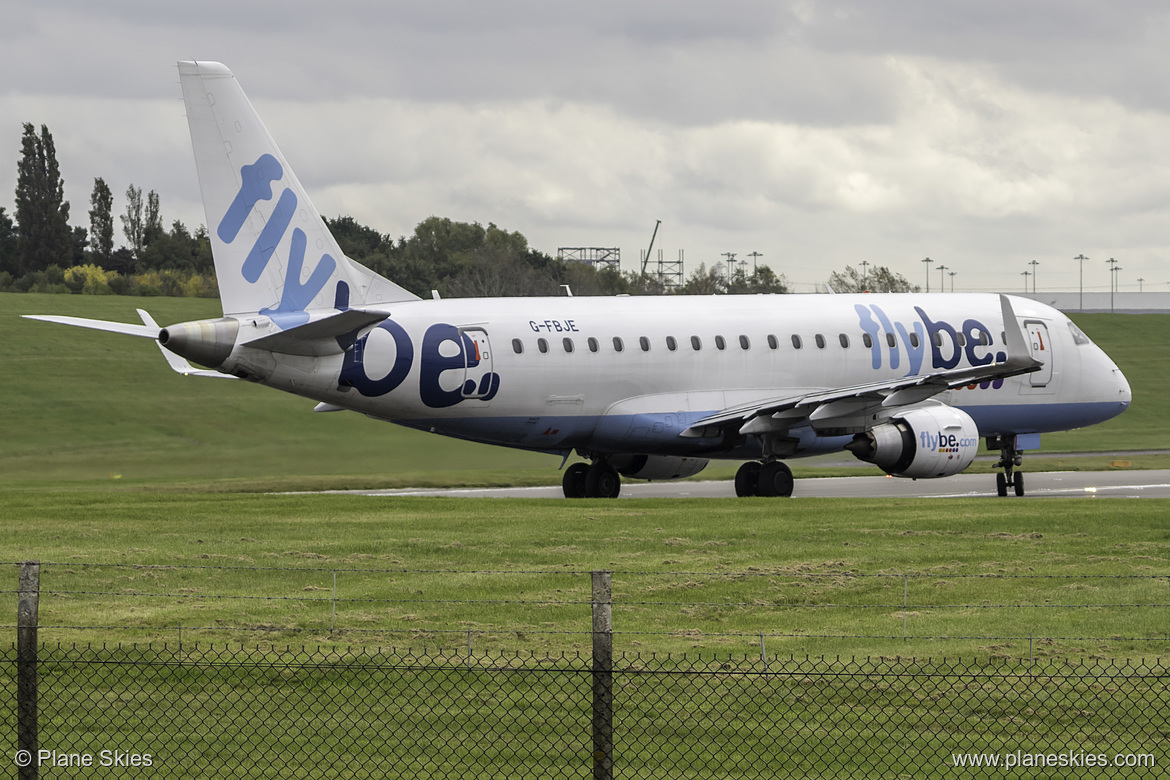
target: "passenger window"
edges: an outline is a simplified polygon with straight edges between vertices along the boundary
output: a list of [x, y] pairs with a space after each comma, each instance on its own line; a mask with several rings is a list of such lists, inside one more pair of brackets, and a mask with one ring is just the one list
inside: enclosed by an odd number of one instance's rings
[[826, 345], [826, 340], [822, 334], [815, 334], [815, 340], [816, 346], [820, 349], [824, 349]]
[[739, 342], [741, 349], [746, 350], [750, 350], [750, 342], [749, 338], [745, 335], [739, 335]]
[[523, 344], [521, 340], [515, 337], [512, 341], [512, 348], [516, 354], [522, 354], [523, 350]]
[[909, 340], [912, 348], [917, 349], [920, 345], [920, 341], [917, 332], [909, 333]]
[[645, 352], [649, 352], [651, 347], [650, 341], [647, 337], [643, 336], [639, 338], [640, 348]]
[[863, 345], [867, 348], [872, 348], [873, 344], [872, 338], [869, 333], [865, 333], [862, 337], [863, 341]]
[[718, 350], [724, 350], [726, 346], [725, 338], [718, 334], [715, 338], [715, 344]]
[[961, 347], [966, 347], [966, 339], [965, 334], [960, 332], [956, 334], [958, 346]]
[[619, 337], [613, 337], [613, 343], [614, 351], [619, 353], [624, 350], [624, 344], [623, 340]]
[[696, 336], [691, 336], [690, 341], [692, 348], [696, 351], [700, 351], [702, 346], [700, 338]]
[[842, 348], [847, 349], [850, 345], [850, 341], [847, 334], [841, 333], [839, 336], [839, 342]]
[[572, 353], [574, 350], [574, 343], [571, 338], [565, 337], [562, 342], [565, 353]]
[[542, 354], [547, 353], [549, 348], [548, 343], [546, 339], [542, 337], [537, 340], [538, 349]]
[[599, 350], [599, 344], [596, 338], [590, 336], [587, 340], [588, 347], [590, 352], [597, 353]]
[[791, 337], [791, 341], [794, 348], [798, 350], [802, 348], [802, 341], [800, 335], [793, 334]]
[[980, 331], [980, 345], [985, 346], [991, 346], [991, 338], [990, 334], [986, 331]]
[[767, 337], [767, 342], [770, 349], [774, 350], [778, 349], [779, 342], [775, 335], [769, 334]]
[[932, 338], [933, 344], [937, 347], [942, 347], [942, 339], [940, 331], [936, 331], [932, 334]]
[[895, 337], [893, 333], [886, 333], [886, 340], [888, 347], [892, 349], [896, 348], [896, 341]]
[[672, 336], [668, 336], [666, 339], [666, 345], [669, 351], [676, 351], [677, 347], [677, 343], [676, 339]]

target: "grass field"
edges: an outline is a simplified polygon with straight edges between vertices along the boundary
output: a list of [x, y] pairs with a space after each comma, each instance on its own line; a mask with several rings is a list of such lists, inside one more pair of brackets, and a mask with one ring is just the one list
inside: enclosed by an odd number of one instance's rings
[[[588, 629], [587, 572], [598, 567], [618, 570], [619, 630], [628, 633], [626, 649], [749, 648], [765, 633], [774, 651], [866, 654], [905, 651], [902, 635], [946, 640], [915, 639], [914, 653], [1147, 655], [1166, 638], [1163, 609], [1086, 606], [1169, 602], [1151, 576], [1167, 573], [1164, 502], [1045, 501], [1042, 517], [1033, 504], [972, 501], [632, 501], [615, 504], [265, 495], [259, 491], [430, 484], [520, 484], [558, 481], [557, 458], [448, 440], [348, 414], [313, 414], [311, 402], [240, 382], [173, 375], [149, 341], [23, 320], [17, 313], [59, 313], [133, 322], [135, 306], [145, 306], [163, 323], [217, 315], [215, 300], [0, 294], [0, 392], [6, 403], [0, 422], [0, 491], [5, 519], [2, 560], [44, 559], [48, 592], [42, 614], [47, 625], [124, 627], [141, 640], [173, 638], [179, 625], [213, 639], [450, 643], [470, 639], [482, 649], [578, 647]], [[1051, 448], [1138, 450], [1163, 446], [1159, 423], [1170, 410], [1158, 387], [1168, 348], [1157, 335], [1168, 315], [1085, 315], [1077, 320], [1122, 365], [1134, 388], [1134, 408], [1104, 426], [1049, 437]], [[1108, 459], [1052, 457], [1052, 465], [1104, 466]], [[1055, 641], [1036, 647], [1038, 637], [1124, 637], [1127, 641]], [[250, 568], [119, 570], [113, 564]], [[1160, 465], [1165, 456], [1133, 456], [1133, 465]], [[339, 569], [339, 608], [334, 614], [332, 569]], [[56, 639], [88, 638], [92, 633], [59, 630]], [[534, 570], [556, 574], [476, 574]], [[1040, 574], [1064, 579], [1002, 579]]]
[[980, 500], [674, 500], [584, 501], [490, 500], [21, 489], [1, 493], [7, 516], [0, 560], [46, 560], [40, 620], [47, 626], [106, 626], [110, 629], [45, 629], [46, 640], [175, 641], [181, 634], [186, 640], [462, 647], [471, 639], [476, 651], [588, 649], [590, 569], [614, 569], [615, 626], [621, 651], [752, 651], [764, 632], [769, 652], [810, 654], [1031, 657], [1091, 655], [1112, 658], [1159, 655], [1167, 638], [1170, 537], [1164, 523], [1168, 502], [1152, 500], [1047, 500], [1041, 503]]
[[[1165, 739], [1151, 712], [1164, 711], [1165, 686], [1154, 676], [1122, 694], [1127, 666], [1090, 670], [1093, 662], [1161, 656], [1170, 637], [1170, 502], [1154, 500], [884, 500], [804, 499], [563, 501], [390, 498], [262, 493], [315, 488], [547, 483], [559, 480], [558, 459], [456, 442], [347, 414], [312, 414], [312, 403], [245, 383], [178, 378], [147, 341], [22, 320], [16, 313], [53, 313], [132, 321], [140, 304], [164, 323], [219, 315], [216, 301], [0, 295], [0, 514], [0, 557], [15, 584], [16, 560], [43, 560], [40, 640], [83, 645], [45, 650], [41, 743], [82, 751], [113, 745], [156, 752], [162, 775], [359, 776], [392, 765], [413, 776], [579, 774], [590, 758], [584, 676], [549, 692], [537, 674], [382, 672], [316, 665], [320, 647], [440, 648], [455, 657], [590, 650], [590, 569], [613, 569], [615, 648], [619, 653], [671, 653], [758, 659], [762, 633], [770, 658], [829, 656], [817, 672], [773, 677], [717, 672], [685, 679], [628, 675], [618, 681], [620, 761], [642, 777], [723, 776], [732, 767], [763, 767], [762, 775], [954, 776], [945, 763], [952, 750], [1149, 749]], [[1160, 337], [1170, 315], [1087, 315], [1074, 318], [1124, 369], [1134, 389], [1134, 407], [1106, 425], [1044, 438], [1047, 452], [1164, 448], [1166, 346]], [[193, 644], [249, 647], [263, 663], [215, 666]], [[309, 645], [312, 663], [280, 669], [274, 645]], [[1103, 467], [1110, 458], [1028, 459], [1028, 466]], [[964, 658], [950, 677], [936, 675], [910, 657]], [[1019, 676], [970, 677], [999, 663], [1023, 670]], [[1165, 466], [1166, 456], [1126, 456], [1135, 467]], [[167, 651], [113, 649], [127, 642], [167, 644]], [[801, 477], [829, 471], [795, 462]], [[0, 716], [15, 734], [12, 710]], [[138, 652], [143, 666], [121, 664]]]

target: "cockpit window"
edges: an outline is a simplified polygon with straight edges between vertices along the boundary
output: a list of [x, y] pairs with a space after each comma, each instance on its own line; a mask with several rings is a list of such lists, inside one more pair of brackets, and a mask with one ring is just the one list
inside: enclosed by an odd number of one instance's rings
[[1074, 340], [1077, 345], [1086, 345], [1091, 343], [1090, 339], [1072, 322], [1070, 320], [1068, 323], [1069, 328]]

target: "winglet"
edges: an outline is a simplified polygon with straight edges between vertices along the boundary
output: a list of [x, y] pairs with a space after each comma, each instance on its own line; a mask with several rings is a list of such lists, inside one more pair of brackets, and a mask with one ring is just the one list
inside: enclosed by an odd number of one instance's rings
[[1031, 355], [1023, 329], [1015, 314], [1008, 295], [1000, 294], [1000, 300], [1008, 358], [1006, 362], [1023, 368], [1027, 367], [1033, 370], [1041, 366], [1042, 362], [1037, 360]]

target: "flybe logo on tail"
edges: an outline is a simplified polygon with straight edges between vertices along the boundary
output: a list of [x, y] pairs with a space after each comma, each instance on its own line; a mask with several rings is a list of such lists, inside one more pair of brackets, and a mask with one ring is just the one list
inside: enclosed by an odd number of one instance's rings
[[[279, 304], [274, 308], [260, 309], [260, 313], [269, 315], [283, 329], [309, 321], [305, 309], [324, 288], [337, 267], [336, 260], [328, 254], [321, 255], [308, 280], [302, 283], [301, 279], [307, 247], [307, 237], [302, 229], [293, 228], [290, 251]], [[263, 154], [253, 164], [242, 166], [240, 189], [217, 228], [217, 236], [227, 244], [233, 243], [257, 203], [273, 199], [272, 183], [283, 178], [283, 167], [272, 154]], [[273, 254], [286, 233], [298, 206], [298, 199], [291, 189], [285, 187], [256, 241], [242, 264], [241, 273], [246, 282], [256, 283], [269, 264]]]

